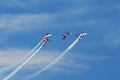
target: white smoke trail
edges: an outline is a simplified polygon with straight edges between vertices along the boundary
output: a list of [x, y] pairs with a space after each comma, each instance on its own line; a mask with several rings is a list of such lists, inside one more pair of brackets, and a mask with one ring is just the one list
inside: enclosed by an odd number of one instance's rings
[[27, 56], [28, 57], [39, 47], [43, 40], [41, 40], [32, 50], [19, 60], [16, 62], [15, 63], [3, 68], [3, 69], [0, 70], [0, 75], [9, 70], [16, 67], [17, 66], [24, 61], [25, 61], [26, 58], [27, 60]]
[[38, 51], [42, 48], [45, 43], [46, 42], [42, 43], [40, 47], [30, 56], [20, 65], [16, 68], [13, 72], [3, 79], [4, 80], [8, 80], [20, 70], [30, 59], [36, 55], [37, 52], [38, 54]]
[[63, 55], [64, 57], [66, 53], [73, 48], [76, 44], [81, 38], [79, 35], [78, 37], [66, 50], [57, 58], [52, 62], [44, 67], [40, 70], [33, 74], [29, 77], [25, 78], [25, 80], [28, 80], [36, 76], [46, 70], [51, 67], [61, 59], [62, 59]]

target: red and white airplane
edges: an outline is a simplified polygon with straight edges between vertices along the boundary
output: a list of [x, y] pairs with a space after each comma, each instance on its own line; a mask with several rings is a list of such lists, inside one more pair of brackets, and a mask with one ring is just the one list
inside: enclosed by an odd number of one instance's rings
[[49, 41], [46, 37], [45, 40], [44, 38], [41, 44], [43, 46]]
[[46, 33], [45, 35], [41, 36], [42, 39], [46, 39], [48, 37], [52, 36], [52, 34]]
[[65, 40], [67, 36], [71, 35], [71, 33], [67, 32], [63, 34], [63, 38], [61, 39]]
[[87, 33], [85, 32], [81, 32], [81, 33], [76, 35], [76, 36], [80, 36], [81, 39], [82, 37], [87, 35]]

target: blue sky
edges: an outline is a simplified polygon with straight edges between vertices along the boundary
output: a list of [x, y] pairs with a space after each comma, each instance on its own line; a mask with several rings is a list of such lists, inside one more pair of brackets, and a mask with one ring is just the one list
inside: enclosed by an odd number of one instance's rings
[[[30, 80], [88, 80], [119, 80], [120, 68], [120, 41], [120, 36], [119, 38], [120, 30], [120, 1], [118, 0], [61, 0], [3, 0], [5, 1], [0, 0], [0, 38], [1, 36], [0, 43], [0, 67], [1, 69], [6, 66], [13, 63], [29, 52], [40, 40], [40, 36], [46, 33], [51, 33], [54, 35], [49, 39], [51, 40], [36, 56], [15, 75], [10, 80], [21, 80], [21, 78], [24, 78], [35, 72], [40, 69], [47, 64], [54, 60], [61, 52], [65, 50], [70, 43], [76, 39], [75, 34], [82, 32], [87, 32], [88, 36], [84, 37], [62, 60], [57, 64], [52, 67], [48, 70]], [[64, 32], [70, 32], [73, 34], [64, 41], [61, 38]], [[0, 78], [2, 78], [8, 74], [4, 73]], [[8, 73], [10, 72], [12, 71], [8, 71]]]

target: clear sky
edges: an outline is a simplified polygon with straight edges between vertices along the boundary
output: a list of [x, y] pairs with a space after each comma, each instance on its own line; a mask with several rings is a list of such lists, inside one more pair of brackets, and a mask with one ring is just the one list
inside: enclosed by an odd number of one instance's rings
[[[60, 53], [64, 51], [76, 38], [75, 34], [82, 32], [87, 32], [88, 34], [61, 60], [56, 64], [50, 68], [46, 71], [40, 74], [32, 79], [30, 80], [120, 80], [120, 36], [119, 38], [120, 30], [120, 0], [0, 0], [0, 69], [5, 67], [16, 62], [25, 55], [42, 39], [39, 37], [46, 33], [50, 33], [53, 35], [50, 40], [38, 54], [27, 64], [9, 80], [22, 80], [26, 77], [39, 70], [60, 55]], [[61, 35], [66, 32], [70, 32], [73, 34], [64, 41]], [[3, 78], [9, 74], [12, 71], [10, 70], [0, 76], [0, 78]]]

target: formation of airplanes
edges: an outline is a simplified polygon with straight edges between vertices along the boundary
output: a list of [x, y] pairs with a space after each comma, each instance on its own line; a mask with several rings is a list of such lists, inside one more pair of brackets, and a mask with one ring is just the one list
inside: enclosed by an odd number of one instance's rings
[[[43, 47], [47, 42], [51, 41], [47, 38], [53, 35], [49, 33], [47, 33], [45, 34], [42, 36], [41, 35], [42, 40], [43, 40], [41, 44], [42, 44]], [[65, 40], [68, 36], [72, 34], [72, 33], [67, 32], [62, 35], [62, 39]], [[76, 34], [76, 36], [80, 36], [80, 39], [84, 36], [88, 34], [85, 32], [80, 32], [82, 33]]]

